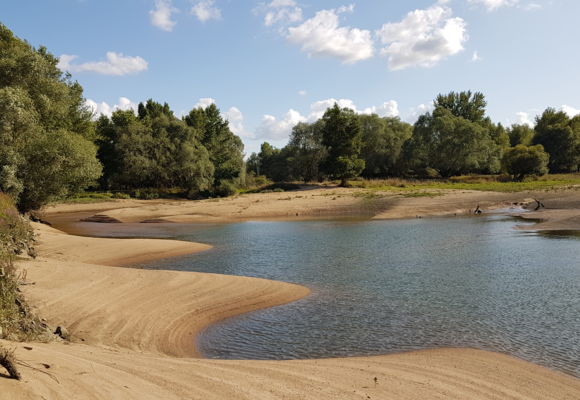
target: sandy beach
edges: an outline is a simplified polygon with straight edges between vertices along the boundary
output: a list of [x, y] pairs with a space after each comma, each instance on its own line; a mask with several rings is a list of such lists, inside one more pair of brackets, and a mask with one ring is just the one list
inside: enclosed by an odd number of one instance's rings
[[[194, 335], [210, 324], [233, 315], [294, 301], [308, 295], [310, 289], [296, 285], [259, 279], [187, 272], [153, 271], [119, 267], [132, 263], [208, 250], [208, 245], [156, 239], [109, 239], [74, 236], [40, 224], [34, 224], [39, 236], [39, 259], [20, 262], [20, 268], [26, 269], [28, 285], [22, 289], [37, 312], [52, 326], [64, 325], [72, 335], [72, 342], [34, 343], [29, 344], [0, 342], [8, 348], [15, 348], [23, 378], [22, 382], [0, 379], [0, 397], [10, 399], [478, 399], [580, 399], [580, 379], [505, 355], [472, 349], [437, 349], [373, 357], [287, 361], [240, 361], [199, 359], [194, 346]], [[367, 218], [396, 218], [467, 213], [478, 204], [487, 209], [499, 208], [540, 198], [547, 208], [540, 212], [528, 213], [527, 217], [541, 219], [553, 229], [578, 229], [580, 204], [578, 191], [555, 193], [515, 193], [455, 192], [432, 198], [405, 198], [395, 195], [372, 202], [357, 196], [355, 190], [331, 188], [297, 192], [248, 195], [231, 199], [208, 200], [197, 202], [127, 200], [95, 204], [61, 205], [47, 209], [44, 217], [56, 227], [67, 227], [69, 232], [87, 233], [79, 219], [99, 213], [126, 223], [155, 219], [176, 222], [209, 221], [232, 221], [263, 218], [294, 218], [363, 215]]]

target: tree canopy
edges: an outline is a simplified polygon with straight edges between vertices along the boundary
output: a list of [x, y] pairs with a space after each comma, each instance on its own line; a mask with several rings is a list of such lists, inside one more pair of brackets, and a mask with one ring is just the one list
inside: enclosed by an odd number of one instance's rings
[[43, 47], [35, 49], [26, 42], [14, 36], [8, 28], [0, 24], [0, 190], [10, 195], [17, 203], [21, 211], [37, 208], [50, 201], [84, 189], [93, 184], [101, 173], [101, 167], [96, 158], [96, 148], [92, 142], [94, 130], [90, 112], [84, 104], [81, 86], [57, 68], [58, 60]]

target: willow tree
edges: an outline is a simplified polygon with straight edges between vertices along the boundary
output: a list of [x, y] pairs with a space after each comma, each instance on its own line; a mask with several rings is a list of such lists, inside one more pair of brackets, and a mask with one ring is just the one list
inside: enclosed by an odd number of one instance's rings
[[10, 195], [17, 203], [22, 212], [37, 208], [50, 201], [84, 189], [94, 183], [101, 173], [101, 167], [96, 158], [96, 149], [92, 142], [94, 135], [91, 119], [92, 113], [84, 104], [81, 86], [57, 68], [58, 60], [43, 47], [37, 49], [17, 37], [6, 27], [0, 24], [0, 190]]
[[327, 109], [321, 120], [323, 125], [322, 130], [322, 144], [326, 147], [328, 152], [326, 158], [322, 164], [323, 171], [331, 177], [341, 181], [341, 186], [346, 186], [348, 179], [358, 176], [363, 170], [365, 166], [365, 161], [360, 156], [362, 145], [362, 136], [360, 122], [359, 118], [352, 109], [344, 108], [340, 108], [336, 102], [332, 108]]

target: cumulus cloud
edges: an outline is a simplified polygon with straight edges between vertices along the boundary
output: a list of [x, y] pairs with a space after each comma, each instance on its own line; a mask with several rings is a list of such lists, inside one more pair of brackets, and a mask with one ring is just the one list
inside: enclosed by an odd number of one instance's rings
[[299, 90], [298, 93], [300, 96], [305, 96], [307, 93], [307, 91], [305, 90]]
[[216, 104], [216, 100], [212, 98], [200, 98], [196, 104], [195, 103], [194, 108], [202, 108], [204, 109], [208, 107], [212, 104]]
[[493, 11], [499, 8], [511, 6], [513, 6], [519, 3], [519, 0], [468, 0], [469, 2], [470, 3], [482, 5], [484, 7], [489, 11]]
[[106, 61], [88, 62], [80, 64], [71, 64], [79, 56], [73, 55], [68, 55], [64, 54], [60, 56], [58, 66], [62, 71], [75, 72], [94, 72], [99, 74], [119, 76], [137, 73], [148, 69], [148, 62], [142, 58], [137, 56], [136, 57], [126, 56], [120, 53], [112, 52], [106, 52]]
[[286, 139], [290, 136], [293, 127], [300, 122], [314, 122], [322, 117], [327, 109], [333, 107], [336, 102], [341, 108], [349, 108], [360, 114], [377, 114], [382, 117], [395, 117], [399, 115], [398, 103], [393, 100], [385, 102], [378, 106], [371, 106], [360, 110], [353, 101], [349, 99], [338, 99], [330, 98], [323, 100], [317, 101], [311, 104], [309, 114], [305, 116], [295, 110], [291, 109], [280, 118], [270, 115], [264, 115], [261, 124], [257, 130], [257, 137], [265, 139], [279, 140]]
[[176, 8], [172, 7], [172, 3], [171, 0], [155, 0], [155, 8], [149, 11], [150, 16], [150, 20], [153, 25], [165, 31], [172, 31], [176, 23], [176, 22], [171, 19], [173, 13], [179, 12]]
[[191, 13], [197, 17], [199, 21], [204, 22], [212, 19], [217, 20], [222, 19], [221, 10], [214, 5], [216, 1], [212, 0], [201, 0], [194, 5], [191, 9]]
[[276, 140], [279, 140], [288, 138], [292, 130], [292, 128], [300, 122], [306, 122], [306, 118], [301, 115], [298, 111], [291, 109], [281, 118], [279, 119], [271, 115], [264, 115], [261, 123], [257, 130], [257, 136], [260, 138], [264, 138]]
[[84, 104], [91, 110], [97, 119], [100, 115], [104, 115], [110, 117], [114, 111], [119, 110], [133, 110], [135, 113], [137, 110], [137, 104], [133, 102], [129, 99], [125, 97], [119, 97], [118, 104], [112, 105], [112, 106], [105, 102], [98, 103], [91, 99], [87, 99]]
[[335, 57], [346, 63], [354, 63], [371, 58], [374, 54], [374, 45], [370, 31], [347, 27], [341, 27], [339, 17], [341, 13], [350, 12], [354, 10], [353, 6], [348, 6], [337, 9], [323, 10], [317, 12], [314, 17], [305, 21], [300, 25], [288, 29], [287, 38], [290, 42], [301, 46], [302, 51], [306, 52], [310, 56], [326, 56]]
[[274, 0], [269, 3], [262, 4], [255, 9], [254, 12], [259, 13], [264, 13], [264, 25], [269, 27], [278, 24], [285, 25], [300, 22], [303, 18], [301, 9], [294, 0]]
[[228, 120], [230, 129], [233, 133], [241, 137], [248, 138], [254, 138], [255, 135], [252, 133], [247, 131], [244, 126], [244, 117], [242, 112], [236, 107], [231, 107], [227, 112], [223, 113], [223, 117]]
[[459, 53], [464, 49], [463, 45], [468, 39], [466, 24], [462, 18], [452, 17], [453, 12], [446, 4], [448, 0], [443, 0], [426, 9], [421, 9], [410, 12], [401, 22], [385, 24], [375, 33], [384, 46], [380, 53], [388, 58], [388, 65], [391, 70], [400, 70], [412, 67], [432, 67], [447, 57]]
[[433, 103], [428, 103], [426, 104], [419, 104], [418, 106], [411, 108], [407, 114], [404, 119], [407, 122], [414, 124], [420, 116], [426, 113], [434, 111], [434, 107]]
[[534, 127], [535, 123], [533, 117], [527, 112], [517, 112], [516, 115], [516, 123], [520, 125], [527, 125], [531, 127]]
[[561, 110], [563, 111], [571, 118], [575, 117], [575, 116], [580, 114], [580, 109], [577, 109], [568, 105], [562, 105]]

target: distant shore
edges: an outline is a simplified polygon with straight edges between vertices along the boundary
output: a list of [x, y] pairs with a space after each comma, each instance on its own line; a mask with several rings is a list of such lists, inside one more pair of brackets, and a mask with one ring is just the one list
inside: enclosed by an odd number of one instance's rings
[[[72, 335], [72, 343], [24, 344], [1, 342], [9, 347], [15, 347], [17, 357], [32, 368], [22, 367], [23, 383], [0, 379], [0, 392], [12, 399], [89, 399], [257, 399], [292, 398], [315, 399], [406, 399], [429, 398], [471, 399], [574, 399], [580, 397], [580, 380], [506, 355], [472, 349], [437, 349], [373, 357], [286, 361], [235, 361], [198, 359], [193, 338], [204, 327], [229, 316], [293, 301], [308, 295], [309, 290], [302, 286], [259, 279], [187, 272], [157, 271], [123, 268], [118, 265], [208, 250], [208, 245], [156, 239], [109, 239], [73, 236], [37, 223], [35, 228], [39, 236], [39, 259], [20, 262], [20, 267], [27, 270], [26, 297], [51, 326], [64, 325]], [[79, 223], [78, 219], [100, 214], [127, 224], [155, 219], [170, 222], [228, 222], [255, 219], [283, 219], [336, 217], [395, 218], [447, 215], [468, 215], [478, 204], [483, 209], [501, 208], [539, 198], [546, 206], [545, 210], [526, 214], [540, 216], [551, 227], [570, 227], [577, 230], [580, 191], [566, 191], [559, 193], [498, 193], [476, 192], [447, 193], [434, 197], [407, 198], [392, 196], [371, 199], [358, 195], [356, 189], [331, 188], [299, 192], [247, 195], [231, 199], [208, 200], [196, 202], [127, 200], [95, 204], [53, 206], [45, 211], [44, 217], [56, 227], [88, 235], [91, 228], [107, 224]]]

